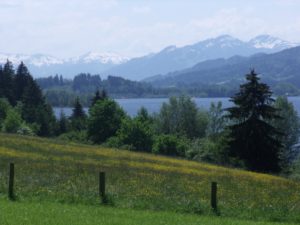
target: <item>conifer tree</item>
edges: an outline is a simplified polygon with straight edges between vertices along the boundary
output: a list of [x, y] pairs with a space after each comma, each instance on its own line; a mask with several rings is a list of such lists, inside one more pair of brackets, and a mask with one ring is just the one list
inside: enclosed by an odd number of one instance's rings
[[103, 100], [107, 98], [107, 94], [105, 90], [102, 90], [101, 93], [98, 89], [95, 93], [95, 96], [93, 97], [91, 106], [94, 106], [98, 100]]
[[68, 127], [67, 122], [68, 124], [68, 121], [64, 112], [62, 111], [61, 110], [59, 121], [58, 120], [59, 126], [59, 134], [62, 134], [67, 132]]
[[71, 119], [72, 128], [79, 131], [85, 129], [86, 127], [86, 115], [78, 97], [77, 97], [75, 101], [73, 111], [70, 119]]
[[3, 70], [1, 67], [0, 70], [0, 97], [4, 97], [5, 98], [11, 103], [9, 104], [15, 105], [14, 88], [14, 82], [13, 84], [14, 78], [14, 73], [13, 66], [11, 62], [7, 60], [7, 61], [5, 64]]
[[241, 86], [239, 91], [231, 100], [234, 104], [234, 106], [227, 109], [229, 118], [233, 124], [229, 126], [231, 140], [229, 142], [230, 150], [232, 155], [244, 161], [245, 164], [250, 170], [267, 172], [275, 172], [279, 171], [279, 153], [282, 146], [280, 139], [274, 138], [281, 134], [270, 124], [271, 120], [281, 119], [277, 114], [277, 110], [272, 105], [275, 99], [272, 99], [272, 93], [267, 85], [259, 81], [260, 79], [253, 69], [251, 73], [246, 75], [247, 82]]
[[25, 89], [31, 76], [27, 68], [23, 62], [20, 62], [22, 63], [18, 66], [17, 71], [15, 78], [15, 96], [17, 101], [20, 101], [23, 95]]

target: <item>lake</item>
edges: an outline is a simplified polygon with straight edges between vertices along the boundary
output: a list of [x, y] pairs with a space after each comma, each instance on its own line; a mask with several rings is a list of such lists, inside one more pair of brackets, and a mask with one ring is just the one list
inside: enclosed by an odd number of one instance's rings
[[[159, 112], [160, 108], [163, 103], [168, 101], [168, 98], [137, 98], [133, 99], [115, 99], [119, 104], [127, 113], [127, 114], [131, 116], [135, 116], [141, 107], [145, 107], [148, 111], [150, 113]], [[231, 106], [232, 104], [229, 100], [229, 98], [193, 98], [193, 99], [198, 107], [201, 108], [205, 109], [209, 109], [211, 103], [213, 102], [217, 103], [217, 102], [221, 101], [224, 109], [225, 108]], [[68, 107], [64, 107], [62, 108], [58, 107], [54, 107], [54, 111], [57, 118], [59, 118], [60, 112], [62, 111], [64, 112], [66, 116], [70, 116], [72, 112], [72, 108]], [[292, 102], [299, 115], [300, 115], [300, 97], [288, 97], [289, 101]], [[85, 108], [86, 112], [89, 108]]]

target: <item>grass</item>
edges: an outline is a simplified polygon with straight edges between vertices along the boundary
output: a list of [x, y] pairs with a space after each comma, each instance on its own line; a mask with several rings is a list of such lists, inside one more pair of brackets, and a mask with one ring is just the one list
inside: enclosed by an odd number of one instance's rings
[[54, 203], [38, 203], [26, 202], [16, 203], [0, 200], [1, 210], [0, 225], [37, 225], [41, 224], [46, 225], [125, 225], [184, 225], [197, 225], [201, 224], [210, 225], [293, 225], [289, 223], [254, 222], [229, 218], [212, 217], [191, 215], [187, 214], [182, 214], [170, 212], [158, 212], [123, 209], [118, 209], [110, 207], [103, 207], [80, 205], [81, 204], [73, 205]]
[[21, 205], [25, 202], [46, 202], [70, 204], [80, 204], [86, 207], [94, 207], [99, 206], [98, 185], [98, 171], [106, 171], [108, 197], [110, 204], [121, 210], [126, 208], [143, 210], [162, 211], [161, 210], [210, 216], [214, 214], [210, 208], [210, 185], [212, 181], [218, 181], [218, 200], [219, 210], [221, 218], [230, 217], [260, 221], [273, 221], [300, 222], [300, 183], [280, 177], [215, 166], [207, 164], [178, 159], [93, 146], [73, 144], [49, 139], [0, 134], [0, 197], [6, 195], [8, 166], [9, 162], [15, 162], [16, 181], [15, 181], [17, 205]]

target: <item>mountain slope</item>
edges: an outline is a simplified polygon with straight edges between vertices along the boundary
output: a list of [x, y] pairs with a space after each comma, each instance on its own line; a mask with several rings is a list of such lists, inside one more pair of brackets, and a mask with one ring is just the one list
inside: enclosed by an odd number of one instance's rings
[[220, 84], [239, 83], [244, 79], [244, 75], [251, 69], [253, 68], [261, 75], [262, 79], [270, 84], [275, 84], [281, 82], [288, 82], [300, 88], [300, 46], [288, 49], [276, 53], [270, 54], [258, 54], [248, 57], [235, 56], [228, 59], [219, 59], [206, 61], [198, 64], [188, 69], [171, 73], [161, 76], [152, 77], [147, 80], [154, 85], [159, 86], [176, 86], [184, 84], [186, 85], [205, 84]]
[[234, 56], [234, 55], [249, 56], [253, 54], [262, 52], [269, 53], [277, 52], [287, 48], [293, 47], [297, 44], [290, 43], [281, 39], [266, 35], [261, 35], [254, 38], [247, 42], [242, 41], [228, 35], [224, 35], [216, 38], [205, 40], [192, 45], [190, 45], [179, 48], [175, 46], [170, 46], [155, 54], [151, 54], [146, 56], [132, 59], [127, 62], [109, 69], [106, 73], [125, 77], [134, 80], [141, 80], [152, 75], [162, 74], [191, 67], [197, 63], [207, 60], [219, 58], [228, 58]]

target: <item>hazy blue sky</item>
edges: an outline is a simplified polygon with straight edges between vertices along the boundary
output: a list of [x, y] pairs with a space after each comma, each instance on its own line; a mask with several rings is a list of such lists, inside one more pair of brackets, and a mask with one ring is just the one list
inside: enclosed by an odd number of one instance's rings
[[55, 56], [66, 57], [79, 55], [89, 51], [120, 53], [124, 55], [135, 56], [159, 50], [164, 47], [172, 44], [180, 46], [193, 43], [210, 37], [214, 37], [223, 34], [229, 34], [246, 41], [257, 34], [270, 34], [291, 41], [300, 42], [300, 0], [212, 0], [208, 1], [202, 0], [90, 0], [0, 0], [0, 52], [15, 53], [47, 53]]

